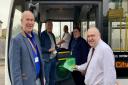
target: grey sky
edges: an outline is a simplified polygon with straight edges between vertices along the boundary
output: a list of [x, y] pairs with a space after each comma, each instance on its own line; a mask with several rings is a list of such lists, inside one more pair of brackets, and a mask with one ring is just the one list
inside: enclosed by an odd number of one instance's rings
[[2, 28], [6, 28], [7, 26], [9, 13], [10, 7], [10, 2], [14, 0], [0, 0], [0, 19], [3, 23]]

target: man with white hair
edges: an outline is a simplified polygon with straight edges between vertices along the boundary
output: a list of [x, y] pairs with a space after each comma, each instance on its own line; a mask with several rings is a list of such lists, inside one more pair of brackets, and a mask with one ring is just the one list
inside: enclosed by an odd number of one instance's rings
[[114, 63], [115, 63], [114, 58], [113, 52], [109, 46], [110, 45], [108, 45], [102, 40], [101, 39], [100, 33], [98, 29], [95, 27], [91, 27], [88, 29], [87, 36], [87, 40], [89, 44], [91, 47], [90, 51], [89, 51], [87, 63], [85, 63], [81, 65], [76, 65], [76, 69], [82, 72], [83, 74], [84, 72], [85, 77], [85, 81], [84, 81], [86, 85], [115, 85], [116, 81], [116, 73]]
[[28, 11], [24, 11], [22, 15], [21, 20], [22, 32], [21, 32], [15, 37], [11, 40], [9, 51], [9, 58], [10, 70], [12, 85], [44, 85], [43, 67], [43, 63], [41, 59], [42, 54], [41, 52], [41, 48], [37, 34], [33, 32], [33, 29], [35, 21], [34, 17], [32, 13], [33, 12]]

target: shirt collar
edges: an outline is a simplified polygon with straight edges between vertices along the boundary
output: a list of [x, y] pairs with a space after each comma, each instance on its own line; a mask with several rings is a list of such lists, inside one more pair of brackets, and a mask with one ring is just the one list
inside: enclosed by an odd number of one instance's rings
[[103, 41], [100, 39], [97, 44], [95, 48], [93, 49], [97, 49], [99, 47], [99, 43]]
[[25, 32], [24, 32], [27, 38], [28, 38], [32, 39], [34, 36], [32, 32], [29, 34]]

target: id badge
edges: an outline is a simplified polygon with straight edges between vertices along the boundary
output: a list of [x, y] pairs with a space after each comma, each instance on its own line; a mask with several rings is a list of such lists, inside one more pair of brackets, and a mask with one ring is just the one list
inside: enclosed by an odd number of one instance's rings
[[37, 56], [35, 59], [35, 63], [39, 62], [39, 58]]

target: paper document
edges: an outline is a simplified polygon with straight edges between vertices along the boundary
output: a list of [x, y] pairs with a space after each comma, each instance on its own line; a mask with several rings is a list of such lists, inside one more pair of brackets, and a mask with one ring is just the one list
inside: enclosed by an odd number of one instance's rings
[[75, 58], [67, 58], [63, 66], [65, 68], [72, 72], [75, 65]]

